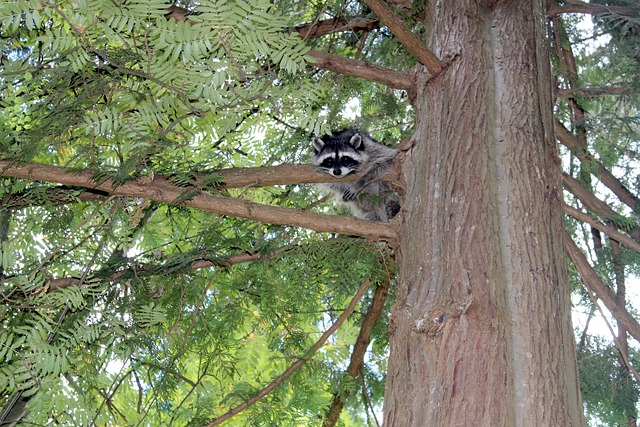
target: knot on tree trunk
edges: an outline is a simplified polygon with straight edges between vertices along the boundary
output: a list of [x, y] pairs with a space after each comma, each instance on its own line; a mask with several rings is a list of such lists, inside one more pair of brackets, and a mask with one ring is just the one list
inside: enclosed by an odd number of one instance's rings
[[428, 312], [418, 318], [414, 323], [412, 329], [413, 332], [426, 334], [430, 338], [434, 338], [440, 334], [446, 325], [451, 321], [460, 317], [465, 314], [474, 299], [470, 296], [466, 298], [449, 301], [443, 301], [439, 303], [435, 303]]

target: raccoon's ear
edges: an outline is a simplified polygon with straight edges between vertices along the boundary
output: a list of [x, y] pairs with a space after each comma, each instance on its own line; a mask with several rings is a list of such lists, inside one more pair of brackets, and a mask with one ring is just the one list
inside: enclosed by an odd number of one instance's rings
[[316, 153], [320, 152], [323, 147], [324, 147], [325, 143], [322, 139], [315, 137], [312, 140], [313, 146]]
[[365, 148], [363, 146], [362, 136], [360, 134], [356, 134], [350, 139], [349, 143], [356, 149], [361, 149]]

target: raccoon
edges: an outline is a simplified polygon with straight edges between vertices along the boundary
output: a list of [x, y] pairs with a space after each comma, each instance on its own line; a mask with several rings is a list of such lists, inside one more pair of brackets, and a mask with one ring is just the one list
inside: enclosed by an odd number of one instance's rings
[[400, 199], [388, 183], [380, 180], [389, 169], [397, 153], [396, 149], [388, 147], [376, 141], [365, 133], [352, 129], [346, 129], [318, 138], [313, 138], [313, 155], [311, 161], [319, 170], [338, 178], [344, 177], [352, 173], [363, 172], [362, 176], [354, 182], [335, 182], [318, 185], [322, 190], [330, 194], [335, 198], [344, 202], [355, 216], [372, 221], [387, 221], [394, 217], [400, 210]]

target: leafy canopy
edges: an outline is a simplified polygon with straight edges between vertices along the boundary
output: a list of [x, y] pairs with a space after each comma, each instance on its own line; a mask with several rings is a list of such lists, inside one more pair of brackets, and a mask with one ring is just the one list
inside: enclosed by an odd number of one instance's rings
[[[333, 73], [319, 68], [311, 48], [405, 72], [417, 62], [365, 6], [356, 1], [226, 0], [184, 1], [175, 6], [156, 0], [3, 1], [0, 13], [0, 160], [15, 164], [48, 164], [91, 173], [95, 182], [126, 183], [136, 179], [162, 177], [185, 191], [171, 204], [49, 182], [0, 177], [0, 323], [0, 407], [8, 408], [12, 397], [27, 403], [30, 411], [24, 422], [50, 425], [204, 425], [251, 398], [307, 353], [345, 308], [364, 280], [393, 288], [393, 261], [385, 247], [354, 238], [216, 215], [180, 205], [203, 192], [289, 208], [335, 211], [307, 186], [288, 185], [224, 189], [220, 169], [306, 162], [309, 136], [349, 125], [371, 130], [379, 141], [399, 142], [409, 132], [413, 118], [407, 94], [358, 77], [357, 72]], [[617, 182], [637, 195], [639, 28], [637, 18], [613, 7], [636, 8], [633, 1], [606, 1], [608, 13], [594, 13], [593, 26], [578, 14], [549, 15], [548, 30], [557, 85], [556, 116], [581, 146], [562, 149], [566, 176], [577, 178], [593, 198], [566, 192], [567, 205], [585, 211], [606, 226], [638, 240], [638, 206], [622, 200], [603, 184], [603, 171], [612, 171]], [[320, 425], [335, 396], [349, 396], [340, 423], [354, 426], [375, 425], [382, 401], [387, 350], [388, 306], [373, 330], [373, 342], [357, 378], [345, 374], [361, 322], [374, 297], [370, 291], [347, 322], [297, 371], [266, 397], [224, 425]], [[582, 392], [592, 425], [624, 423], [637, 417], [638, 385], [613, 342], [596, 337], [588, 321], [577, 330]], [[588, 251], [593, 266], [624, 302], [627, 279], [639, 271], [638, 253], [570, 216], [566, 227]], [[393, 9], [416, 35], [426, 35], [424, 1]], [[575, 269], [571, 270], [577, 312], [591, 320], [598, 312]], [[302, 36], [301, 26], [331, 21], [335, 27], [320, 36]], [[367, 24], [366, 30], [342, 31], [344, 23]], [[631, 344], [626, 361], [637, 367], [637, 351]]]

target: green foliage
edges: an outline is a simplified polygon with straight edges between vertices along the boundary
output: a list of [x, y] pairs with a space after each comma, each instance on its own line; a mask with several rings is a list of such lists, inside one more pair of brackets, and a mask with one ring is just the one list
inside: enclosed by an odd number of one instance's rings
[[[324, 37], [301, 41], [293, 26], [335, 18], [366, 20], [374, 18], [363, 3], [350, 1], [226, 0], [184, 1], [177, 4], [190, 12], [185, 18], [167, 17], [169, 6], [165, 0], [67, 1], [5, 0], [0, 8], [0, 160], [63, 165], [78, 171], [91, 171], [95, 181], [122, 184], [134, 178], [161, 175], [185, 190], [171, 205], [124, 197], [107, 197], [103, 192], [11, 178], [0, 179], [0, 408], [19, 394], [30, 399], [24, 424], [93, 425], [204, 425], [255, 395], [307, 352], [342, 312], [364, 279], [386, 284], [393, 263], [387, 248], [354, 238], [320, 234], [291, 227], [268, 225], [186, 209], [179, 204], [207, 191], [287, 208], [306, 209], [318, 196], [310, 186], [282, 186], [221, 191], [220, 168], [307, 162], [310, 136], [348, 125], [362, 128], [381, 141], [394, 145], [410, 133], [414, 116], [405, 93], [350, 76], [314, 69], [305, 65], [311, 48], [408, 72], [416, 61], [382, 25], [368, 33], [335, 31]], [[388, 314], [395, 288], [393, 282], [386, 310], [376, 326], [360, 379], [350, 380], [343, 375], [371, 294], [365, 296], [354, 314], [304, 366], [269, 395], [225, 424], [231, 426], [319, 426], [335, 392], [351, 391], [339, 423], [346, 426], [375, 426], [372, 414], [382, 407], [388, 348]], [[638, 97], [576, 97], [587, 116], [578, 123], [569, 123], [576, 106], [558, 98], [555, 113], [570, 126], [585, 128], [591, 162], [565, 154], [566, 173], [580, 175], [613, 210], [610, 215], [592, 215], [622, 232], [636, 236], [639, 215], [607, 193], [598, 194], [599, 163], [613, 171], [623, 184], [637, 195]], [[566, 31], [560, 40], [549, 40], [575, 52], [579, 76], [568, 76], [558, 57], [552, 57], [561, 86], [574, 78], [579, 87], [638, 86], [638, 18], [611, 13], [594, 18], [596, 35], [581, 30], [582, 18], [565, 16]], [[638, 384], [623, 368], [613, 347], [587, 333], [579, 354], [583, 397], [593, 423], [621, 424], [638, 413]], [[620, 276], [640, 272], [640, 256], [624, 247], [616, 255], [606, 239], [604, 246], [590, 254], [596, 269], [613, 288]], [[415, 34], [425, 35], [425, 1], [414, 1], [411, 9], [396, 9]], [[592, 303], [574, 269], [570, 280], [576, 303], [591, 313]], [[585, 225], [567, 218], [567, 229], [589, 248], [594, 236]], [[325, 214], [337, 211], [332, 202], [319, 207]], [[634, 6], [634, 2], [618, 0], [607, 5]], [[566, 202], [586, 210], [578, 200], [568, 196]], [[631, 363], [637, 367], [637, 352], [631, 348]]]
[[[269, 116], [275, 108], [281, 111], [304, 106], [301, 98], [313, 105], [315, 96], [320, 96], [317, 86], [298, 79], [299, 93], [283, 91], [281, 83], [303, 70], [308, 48], [288, 30], [289, 24], [285, 16], [279, 16], [271, 4], [261, 0], [234, 2], [216, 1], [204, 2], [189, 22], [166, 19], [167, 2], [150, 0], [121, 3], [96, 1], [58, 2], [56, 6], [14, 2], [0, 13], [5, 38], [12, 37], [11, 58], [5, 68], [2, 120], [5, 138], [1, 140], [3, 156], [52, 161], [48, 153], [56, 152], [58, 163], [98, 167], [108, 164], [128, 174], [152, 171], [157, 155], [169, 162], [165, 148], [180, 147], [172, 161], [182, 160], [187, 149], [200, 150], [196, 141], [219, 140], [245, 126], [247, 112], [258, 110]], [[211, 152], [209, 160], [223, 161], [230, 151], [223, 146]], [[309, 110], [305, 124], [317, 130], [318, 111]], [[15, 25], [21, 22], [30, 23], [25, 27]], [[25, 109], [30, 117], [24, 120]], [[29, 46], [38, 45], [37, 51]]]
[[[581, 384], [581, 388], [587, 409], [587, 416], [594, 425], [628, 425], [628, 417], [636, 419], [638, 415], [636, 404], [638, 400], [639, 389], [637, 382], [632, 379], [632, 375], [620, 362], [619, 354], [615, 347], [605, 343], [596, 338], [588, 345], [584, 346], [579, 354], [579, 369]], [[637, 363], [637, 357], [635, 353], [631, 361]]]
[[[0, 369], [3, 407], [18, 392], [31, 399], [28, 422], [91, 425], [203, 425], [252, 396], [306, 352], [336, 318], [365, 277], [384, 281], [380, 249], [355, 239], [322, 237], [296, 230], [207, 215], [179, 207], [179, 203], [220, 184], [217, 168], [305, 161], [310, 132], [318, 134], [346, 123], [343, 99], [359, 99], [363, 125], [383, 140], [396, 141], [407, 130], [408, 112], [402, 96], [377, 86], [370, 96], [368, 84], [345, 78], [336, 97], [334, 75], [308, 73], [304, 65], [309, 47], [290, 31], [297, 6], [260, 0], [201, 2], [185, 22], [166, 18], [167, 2], [155, 0], [47, 2], [5, 1], [0, 11], [3, 51], [0, 115], [0, 158], [21, 162], [34, 161], [92, 170], [96, 183], [111, 179], [117, 184], [142, 175], [164, 174], [187, 191], [170, 207], [131, 199], [106, 199], [85, 203], [83, 190], [10, 179], [3, 180], [0, 195], [11, 212], [7, 238], [2, 239]], [[328, 379], [337, 385], [357, 331], [358, 315], [314, 359], [263, 401], [232, 420], [230, 425], [319, 425], [334, 388]], [[386, 321], [380, 322], [371, 356], [372, 366], [366, 368], [370, 399], [381, 406], [386, 341]], [[309, 203], [309, 188], [252, 189], [252, 200], [299, 208]], [[230, 255], [259, 252], [268, 259], [254, 264], [226, 265]], [[368, 59], [381, 64], [398, 61], [391, 53], [375, 60], [369, 47]], [[354, 52], [357, 38], [340, 45], [341, 52]], [[381, 47], [398, 46], [392, 38], [378, 38]], [[196, 262], [210, 262], [213, 268], [192, 270]], [[204, 188], [192, 189], [198, 172]], [[356, 392], [351, 404], [363, 408]], [[67, 278], [69, 282], [57, 283], [50, 278]]]
[[[245, 221], [217, 218], [181, 208], [149, 204], [137, 207], [136, 202], [115, 199], [97, 207], [82, 203], [59, 207], [50, 201], [15, 213], [30, 218], [29, 231], [17, 230], [10, 235], [11, 253], [24, 253], [19, 262], [9, 263], [3, 289], [0, 379], [6, 400], [20, 390], [24, 397], [37, 394], [38, 398], [30, 401], [30, 420], [44, 420], [54, 416], [60, 424], [147, 423], [151, 425], [202, 425], [250, 397], [285, 370], [294, 361], [303, 356], [345, 306], [365, 276], [379, 281], [386, 275], [380, 263], [381, 249], [356, 239], [299, 236], [292, 230], [249, 224]], [[233, 420], [231, 425], [316, 425], [331, 398], [326, 378], [336, 378], [349, 357], [348, 347], [359, 322], [356, 316], [349, 327], [349, 336], [326, 347], [305, 368], [263, 401]], [[229, 255], [258, 251], [267, 256], [263, 262], [223, 267]], [[50, 277], [76, 277], [82, 282], [47, 293]], [[191, 271], [192, 263], [205, 260], [221, 267]], [[46, 227], [55, 217], [48, 214], [68, 211], [60, 223]], [[386, 346], [375, 351], [377, 360], [385, 357]], [[116, 280], [103, 280], [127, 268]], [[42, 250], [32, 251], [36, 241]], [[45, 228], [47, 234], [36, 237]]]
[[[596, 197], [606, 202], [609, 212], [595, 211], [593, 206], [578, 197], [565, 199], [567, 203], [589, 213], [599, 221], [614, 229], [637, 239], [639, 207], [623, 203], [604, 186], [601, 171], [603, 166], [631, 192], [637, 196], [638, 141], [640, 141], [639, 98], [634, 94], [638, 86], [638, 22], [636, 18], [616, 13], [612, 8], [611, 13], [600, 14], [593, 18], [595, 27], [585, 30], [585, 18], [580, 16], [562, 17], [566, 30], [563, 37], [553, 39], [554, 51], [559, 52], [558, 44], [575, 56], [576, 75], [566, 66], [567, 62], [555, 56], [554, 65], [560, 78], [559, 87], [602, 91], [603, 96], [577, 96], [573, 99], [558, 99], [556, 103], [557, 115], [569, 128], [585, 134], [583, 149], [594, 157], [579, 160], [577, 156], [565, 156], [565, 172], [576, 177]], [[638, 381], [625, 367], [606, 327], [598, 327], [600, 314], [577, 272], [570, 264], [571, 285], [580, 323], [586, 322], [584, 329], [577, 332], [579, 344], [578, 356], [582, 394], [589, 424], [595, 426], [628, 425], [630, 420], [637, 418], [638, 404]], [[627, 308], [637, 304], [627, 291], [635, 287], [640, 259], [638, 253], [614, 242], [605, 235], [575, 220], [567, 220], [567, 229], [586, 250], [595, 270], [618, 297], [627, 294]], [[590, 2], [612, 6], [638, 7], [636, 2], [599, 0]], [[633, 367], [637, 366], [637, 349], [630, 339], [629, 358]], [[627, 94], [612, 96], [616, 88], [627, 88]], [[615, 339], [626, 342], [626, 335]]]

